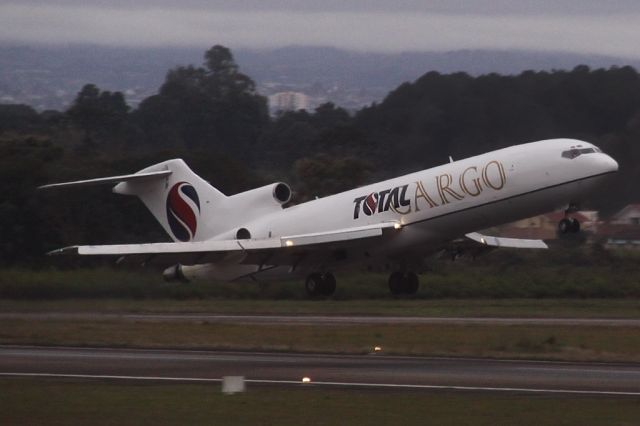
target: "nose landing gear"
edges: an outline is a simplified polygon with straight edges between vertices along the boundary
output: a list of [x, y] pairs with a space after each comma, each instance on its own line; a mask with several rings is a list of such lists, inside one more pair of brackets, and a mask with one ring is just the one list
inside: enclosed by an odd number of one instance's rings
[[580, 232], [580, 223], [577, 219], [573, 218], [563, 218], [558, 224], [558, 233], [562, 235], [572, 233], [574, 234]]
[[577, 203], [571, 202], [564, 213], [564, 218], [559, 221], [557, 229], [559, 235], [573, 234], [577, 234], [580, 230], [581, 226], [579, 221], [575, 218], [571, 218], [569, 215], [578, 211], [579, 208]]

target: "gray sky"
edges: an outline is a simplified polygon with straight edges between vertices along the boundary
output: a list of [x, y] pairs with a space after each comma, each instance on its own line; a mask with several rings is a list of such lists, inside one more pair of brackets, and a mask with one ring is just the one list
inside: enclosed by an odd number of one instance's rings
[[184, 46], [205, 47], [218, 43], [234, 48], [267, 48], [294, 45], [332, 46], [363, 51], [391, 52], [423, 50], [490, 49], [521, 49], [601, 54], [640, 59], [640, 1], [550, 0], [526, 1], [504, 0], [414, 0], [397, 1], [367, 0], [302, 0], [298, 1], [276, 0], [133, 0], [0, 0], [0, 43], [42, 43], [49, 44], [88, 43], [118, 46]]

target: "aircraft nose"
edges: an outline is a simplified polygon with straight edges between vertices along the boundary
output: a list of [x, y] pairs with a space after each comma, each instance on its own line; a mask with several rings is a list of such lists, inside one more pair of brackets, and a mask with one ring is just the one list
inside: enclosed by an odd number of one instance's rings
[[616, 172], [619, 170], [619, 166], [617, 161], [608, 155], [606, 154], [602, 154], [602, 157], [600, 161], [602, 169], [604, 173], [612, 172]]

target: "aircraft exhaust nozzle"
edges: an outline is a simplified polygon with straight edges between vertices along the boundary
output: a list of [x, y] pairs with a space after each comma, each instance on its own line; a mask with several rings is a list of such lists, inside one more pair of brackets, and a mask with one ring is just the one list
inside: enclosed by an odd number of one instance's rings
[[181, 264], [177, 264], [168, 268], [163, 271], [163, 277], [166, 282], [177, 282], [188, 283], [189, 281], [183, 273]]

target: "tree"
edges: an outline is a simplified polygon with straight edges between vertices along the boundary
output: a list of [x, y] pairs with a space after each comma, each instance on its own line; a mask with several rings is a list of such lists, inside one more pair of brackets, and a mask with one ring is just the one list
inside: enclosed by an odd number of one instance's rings
[[[158, 95], [153, 96], [142, 102], [136, 116], [145, 133], [155, 135], [153, 143], [178, 144], [188, 147], [201, 147], [206, 146], [246, 157], [268, 123], [268, 116], [266, 99], [255, 92], [255, 84], [249, 77], [240, 72], [229, 49], [223, 46], [215, 45], [204, 54], [204, 67], [189, 66], [176, 68], [169, 71]], [[163, 128], [161, 133], [153, 129], [159, 127]]]
[[38, 127], [42, 124], [42, 119], [34, 109], [28, 105], [16, 104], [0, 104], [0, 132], [10, 130], [17, 130], [28, 131]]
[[320, 154], [315, 156], [302, 158], [296, 161], [294, 165], [295, 174], [298, 182], [296, 186], [296, 202], [306, 201], [317, 196], [321, 197], [330, 195], [360, 186], [366, 183], [372, 168], [369, 162], [353, 157], [334, 157], [324, 154]]
[[49, 222], [46, 211], [37, 198], [36, 191], [37, 186], [44, 183], [46, 179], [46, 166], [60, 158], [61, 150], [51, 145], [49, 141], [37, 139], [33, 137], [19, 138], [0, 141], [0, 192], [2, 196], [0, 202], [0, 264], [8, 264], [20, 262], [26, 262], [43, 255], [46, 251], [47, 238]]
[[89, 141], [94, 139], [99, 136], [107, 136], [116, 134], [120, 131], [127, 120], [127, 115], [129, 108], [121, 92], [100, 91], [94, 84], [87, 84], [81, 90], [74, 101], [72, 106], [68, 109], [67, 113], [74, 123], [80, 127], [85, 133], [85, 139]]

